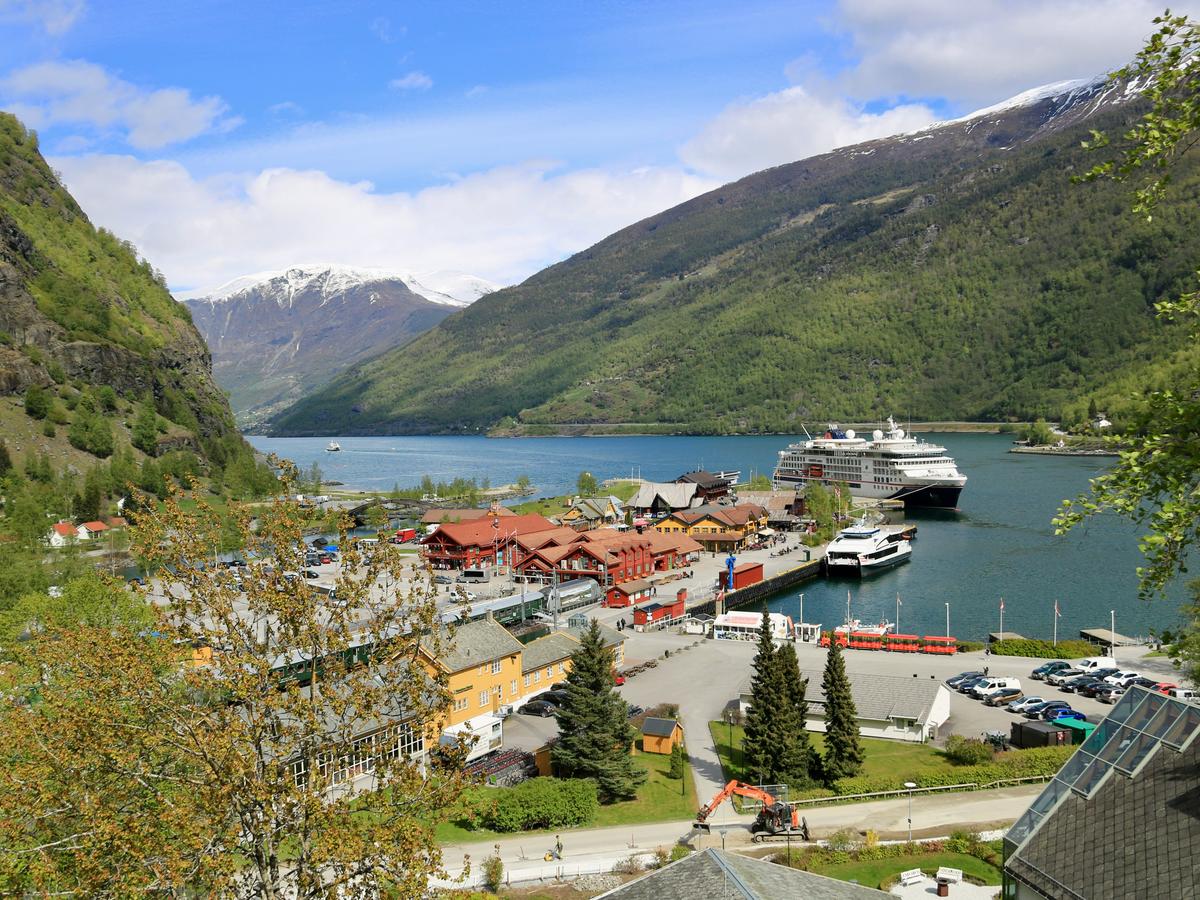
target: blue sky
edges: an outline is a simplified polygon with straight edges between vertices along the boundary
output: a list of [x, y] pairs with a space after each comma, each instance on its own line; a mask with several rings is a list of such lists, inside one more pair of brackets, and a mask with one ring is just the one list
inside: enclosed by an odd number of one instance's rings
[[94, 219], [133, 240], [178, 290], [192, 293], [244, 273], [316, 260], [414, 271], [460, 270], [501, 282], [513, 282], [625, 225], [757, 169], [965, 113], [1039, 84], [1097, 74], [1128, 60], [1150, 28], [1157, 6], [1137, 0], [975, 0], [844, 0], [824, 3], [714, 2], [166, 3], [75, 0], [0, 0], [0, 104], [38, 129], [46, 153]]

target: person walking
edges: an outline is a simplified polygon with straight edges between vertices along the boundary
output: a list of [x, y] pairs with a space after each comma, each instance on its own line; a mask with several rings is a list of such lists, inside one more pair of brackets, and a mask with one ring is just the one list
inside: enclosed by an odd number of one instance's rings
[[556, 835], [556, 839], [555, 850], [557, 859], [561, 860], [563, 857], [563, 846], [560, 835]]

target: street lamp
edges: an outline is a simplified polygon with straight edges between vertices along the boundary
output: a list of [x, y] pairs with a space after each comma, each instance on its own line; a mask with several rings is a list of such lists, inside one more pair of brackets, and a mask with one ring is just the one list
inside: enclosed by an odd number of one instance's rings
[[1111, 657], [1115, 660], [1116, 639], [1115, 624], [1115, 610], [1110, 610], [1110, 639], [1111, 643], [1110, 652]]
[[917, 785], [913, 782], [909, 781], [904, 783], [904, 787], [908, 790], [908, 843], [912, 844], [912, 792]]

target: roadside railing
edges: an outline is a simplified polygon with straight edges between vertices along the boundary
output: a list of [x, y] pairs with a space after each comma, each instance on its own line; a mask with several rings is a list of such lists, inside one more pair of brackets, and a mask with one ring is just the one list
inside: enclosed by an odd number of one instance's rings
[[848, 801], [874, 800], [903, 797], [911, 795], [935, 793], [977, 791], [1037, 782], [1043, 784], [1055, 776], [1051, 775], [1037, 775], [1008, 779], [1003, 779], [985, 783], [972, 782], [938, 786], [920, 787], [909, 790], [904, 788], [886, 791], [853, 794], [835, 795], [823, 797], [802, 799], [791, 801], [793, 805], [804, 805], [813, 806]]

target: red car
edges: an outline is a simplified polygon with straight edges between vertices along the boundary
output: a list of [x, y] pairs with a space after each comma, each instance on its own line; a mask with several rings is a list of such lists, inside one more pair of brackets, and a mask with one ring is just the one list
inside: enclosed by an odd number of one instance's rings
[[617, 686], [622, 686], [625, 682], [625, 676], [621, 674], [616, 674], [614, 677], [614, 684]]
[[1166, 695], [1169, 691], [1178, 687], [1176, 684], [1167, 682], [1160, 682], [1155, 685], [1154, 690], [1155, 690]]

